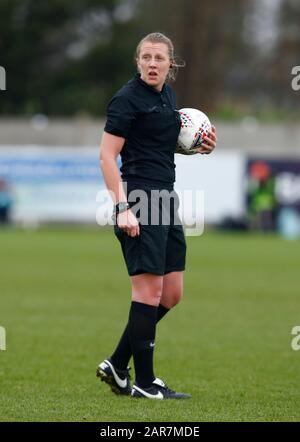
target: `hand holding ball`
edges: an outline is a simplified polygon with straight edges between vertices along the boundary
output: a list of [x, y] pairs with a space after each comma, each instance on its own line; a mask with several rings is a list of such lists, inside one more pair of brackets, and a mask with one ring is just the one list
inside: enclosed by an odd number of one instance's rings
[[184, 108], [179, 110], [180, 117], [181, 121], [181, 128], [177, 142], [176, 153], [181, 153], [186, 155], [190, 155], [198, 153], [197, 149], [199, 149], [204, 140], [204, 137], [207, 136], [212, 127], [209, 119], [206, 114], [197, 109], [189, 108]]

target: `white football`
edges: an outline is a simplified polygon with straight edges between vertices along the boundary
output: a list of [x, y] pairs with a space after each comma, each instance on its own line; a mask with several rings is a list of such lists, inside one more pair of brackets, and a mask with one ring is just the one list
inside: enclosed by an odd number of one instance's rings
[[180, 153], [189, 154], [193, 154], [198, 153], [194, 150], [200, 147], [204, 140], [203, 139], [208, 133], [211, 128], [211, 124], [209, 119], [206, 114], [199, 110], [192, 108], [184, 108], [179, 110], [180, 117], [181, 121], [181, 127], [177, 143], [176, 153]]

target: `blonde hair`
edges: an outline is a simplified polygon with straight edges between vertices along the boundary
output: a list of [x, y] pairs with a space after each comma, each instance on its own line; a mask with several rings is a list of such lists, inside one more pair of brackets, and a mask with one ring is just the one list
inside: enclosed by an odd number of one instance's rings
[[155, 32], [147, 35], [142, 39], [140, 41], [137, 46], [135, 53], [135, 63], [137, 63], [137, 59], [139, 58], [141, 47], [144, 42], [159, 43], [163, 43], [167, 45], [168, 49], [168, 54], [171, 61], [171, 66], [167, 75], [166, 81], [175, 80], [178, 72], [178, 68], [186, 66], [184, 60], [178, 60], [178, 57], [174, 55], [174, 46], [170, 38], [163, 34], [159, 32]]

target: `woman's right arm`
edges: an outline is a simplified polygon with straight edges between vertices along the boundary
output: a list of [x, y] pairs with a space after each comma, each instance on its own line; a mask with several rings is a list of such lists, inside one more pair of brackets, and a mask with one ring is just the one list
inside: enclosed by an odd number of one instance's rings
[[[121, 202], [126, 202], [127, 198], [123, 188], [122, 182], [116, 160], [122, 149], [125, 141], [125, 138], [113, 135], [104, 131], [103, 134], [100, 146], [100, 165], [106, 186], [110, 193], [113, 200], [114, 204]], [[140, 234], [138, 221], [130, 209], [119, 214], [117, 219], [117, 223], [119, 227], [125, 230], [128, 235], [133, 237]]]

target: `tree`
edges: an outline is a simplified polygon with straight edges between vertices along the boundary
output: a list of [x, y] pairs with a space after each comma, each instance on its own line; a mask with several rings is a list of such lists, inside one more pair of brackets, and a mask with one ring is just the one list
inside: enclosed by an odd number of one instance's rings
[[[0, 4], [0, 25], [1, 33], [0, 48], [1, 58], [0, 63], [7, 70], [7, 90], [1, 94], [0, 113], [5, 114], [30, 115], [40, 112], [52, 115], [73, 115], [80, 112], [98, 115], [104, 112], [105, 107], [111, 95], [119, 86], [120, 79], [124, 79], [133, 68], [131, 51], [136, 38], [135, 33], [134, 0], [55, 0], [47, 1], [25, 0], [2, 0]], [[127, 5], [127, 12], [123, 9]]]
[[[158, 0], [149, 0], [144, 2], [147, 9], [148, 23], [147, 29], [151, 28], [150, 23], [155, 25], [157, 29], [167, 33], [174, 42], [175, 46], [186, 63], [186, 67], [180, 71], [176, 85], [180, 105], [184, 106], [200, 108], [206, 111], [212, 111], [217, 108], [223, 97], [223, 92], [229, 70], [234, 62], [236, 55], [241, 55], [241, 37], [243, 22], [242, 18], [245, 13], [246, 0], [229, 0], [222, 2], [215, 0], [204, 0], [200, 1], [188, 0], [166, 0], [162, 2]], [[151, 11], [155, 11], [155, 21], [151, 15]]]

